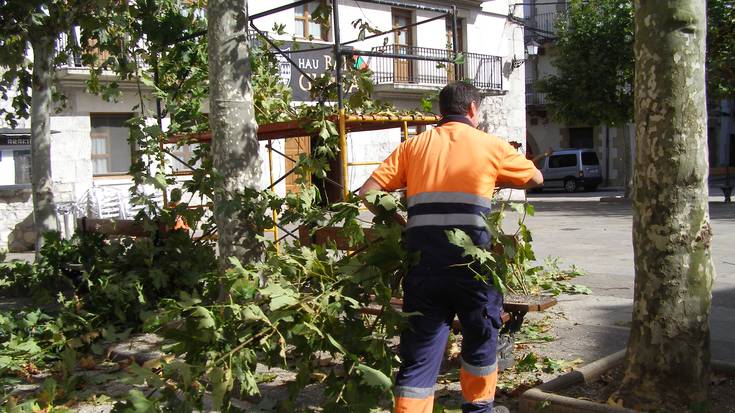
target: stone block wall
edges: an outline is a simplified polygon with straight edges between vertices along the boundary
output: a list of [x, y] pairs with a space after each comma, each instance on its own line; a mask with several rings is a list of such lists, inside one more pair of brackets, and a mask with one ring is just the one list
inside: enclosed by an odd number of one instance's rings
[[17, 189], [0, 191], [0, 250], [7, 250], [11, 252], [17, 252], [33, 250], [36, 238], [35, 232], [33, 228], [33, 210], [31, 188], [25, 189]]

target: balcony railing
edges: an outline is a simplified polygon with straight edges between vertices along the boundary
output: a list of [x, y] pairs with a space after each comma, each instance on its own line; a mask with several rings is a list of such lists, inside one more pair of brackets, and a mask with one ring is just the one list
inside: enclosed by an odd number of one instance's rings
[[535, 29], [534, 34], [539, 35], [537, 36], [552, 38], [556, 36], [557, 32], [556, 24], [559, 18], [564, 18], [567, 14], [562, 11], [555, 11], [553, 12], [539, 13], [526, 18], [527, 25]]
[[534, 86], [534, 82], [526, 82], [526, 106], [537, 106], [546, 104], [546, 99], [547, 93], [536, 92]]
[[[83, 67], [81, 56], [79, 53], [69, 53], [64, 61], [61, 66], [66, 67], [76, 68]], [[57, 41], [56, 50], [66, 50], [68, 45], [71, 40], [76, 47], [78, 44], [75, 37], [71, 37], [66, 34], [61, 34]]]
[[374, 81], [376, 85], [389, 84], [410, 84], [420, 86], [442, 86], [452, 81], [459, 80], [468, 80], [479, 89], [486, 91], [501, 91], [503, 86], [502, 81], [502, 57], [472, 53], [463, 53], [465, 61], [456, 68], [454, 64], [440, 60], [452, 58], [453, 52], [448, 50], [422, 47], [397, 45], [387, 45], [373, 48], [372, 52], [391, 54], [402, 54], [436, 59], [438, 60], [417, 60], [403, 59], [396, 57], [371, 57], [368, 64], [374, 75]]
[[[82, 60], [82, 54], [79, 48], [79, 39], [75, 36], [70, 36], [63, 32], [56, 41], [56, 51], [66, 51], [71, 42], [71, 46], [75, 46], [74, 51], [67, 54], [64, 60], [60, 65], [63, 68], [85, 68], [87, 67]], [[138, 65], [143, 68], [147, 68], [147, 65], [142, 57], [138, 56], [137, 61]], [[98, 57], [98, 61], [101, 62], [109, 56], [109, 52], [103, 51]]]

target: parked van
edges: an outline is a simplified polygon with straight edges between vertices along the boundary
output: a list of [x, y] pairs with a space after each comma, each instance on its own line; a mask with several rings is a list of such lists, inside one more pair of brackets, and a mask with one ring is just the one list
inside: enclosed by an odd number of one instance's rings
[[549, 156], [544, 159], [541, 168], [540, 168], [544, 178], [543, 188], [559, 188], [563, 189], [567, 192], [574, 192], [581, 187], [588, 191], [594, 191], [602, 181], [600, 166], [598, 157], [594, 149], [564, 149], [555, 151]]

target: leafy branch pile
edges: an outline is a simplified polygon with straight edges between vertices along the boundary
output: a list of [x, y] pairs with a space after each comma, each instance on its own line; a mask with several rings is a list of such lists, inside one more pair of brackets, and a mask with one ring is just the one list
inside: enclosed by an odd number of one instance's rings
[[[543, 294], [556, 296], [562, 293], [579, 294], [588, 294], [592, 291], [584, 286], [569, 283], [568, 280], [584, 274], [581, 270], [574, 266], [567, 270], [560, 270], [558, 259], [547, 258], [544, 265], [537, 265], [532, 245], [532, 235], [525, 223], [526, 217], [535, 214], [534, 206], [527, 203], [501, 203], [485, 217], [485, 225], [492, 237], [492, 245], [488, 247], [476, 246], [468, 235], [460, 229], [447, 231], [447, 235], [451, 243], [463, 249], [464, 255], [471, 260], [468, 268], [506, 294], [521, 295], [536, 295]], [[508, 207], [519, 215], [516, 232], [508, 233], [502, 228]]]
[[[331, 104], [293, 105], [290, 90], [278, 81], [278, 63], [268, 43], [262, 38], [250, 48], [254, 103], [257, 123], [299, 119], [314, 140], [311, 155], [301, 155], [295, 166], [301, 189], [282, 198], [268, 190], [243, 189], [227, 195], [225, 208], [235, 218], [252, 226], [260, 233], [274, 225], [271, 211], [279, 213], [279, 225], [341, 226], [356, 250], [344, 255], [328, 245], [311, 247], [282, 243], [278, 252], [272, 240], [259, 237], [260, 260], [246, 264], [230, 258], [228, 267], [219, 267], [212, 238], [218, 227], [206, 208], [194, 208], [197, 199], [212, 200], [221, 188], [207, 145], [198, 145], [190, 162], [192, 177], [181, 183], [169, 174], [170, 165], [160, 144], [169, 135], [207, 131], [207, 117], [200, 111], [208, 95], [206, 39], [194, 37], [172, 41], [207, 27], [199, 2], [162, 1], [113, 4], [90, 13], [82, 24], [82, 44], [96, 47], [75, 47], [91, 70], [89, 90], [113, 101], [123, 95], [119, 83], [103, 81], [105, 71], [114, 71], [121, 79], [135, 83], [138, 90], [137, 114], [129, 123], [137, 153], [130, 171], [133, 178], [132, 201], [144, 207], [136, 218], [147, 230], [146, 237], [107, 239], [89, 234], [66, 241], [50, 234], [36, 264], [13, 263], [0, 266], [4, 293], [33, 292], [33, 298], [46, 305], [43, 310], [5, 311], [0, 319], [0, 371], [7, 391], [21, 381], [44, 382], [39, 392], [25, 401], [8, 398], [4, 407], [16, 411], [32, 411], [75, 402], [75, 393], [87, 380], [73, 370], [106, 357], [106, 346], [138, 332], [154, 332], [164, 337], [168, 357], [144, 368], [133, 365], [123, 370], [134, 387], [115, 408], [120, 411], [186, 411], [208, 409], [238, 410], [236, 400], [258, 394], [256, 364], [286, 368], [297, 373], [280, 408], [285, 411], [296, 410], [295, 401], [304, 388], [316, 381], [324, 386], [324, 411], [369, 411], [391, 402], [390, 378], [398, 363], [389, 340], [397, 335], [407, 317], [390, 306], [391, 297], [400, 293], [400, 280], [413, 260], [404, 251], [401, 230], [389, 217], [403, 206], [389, 194], [374, 194], [371, 200], [386, 213], [373, 220], [379, 239], [368, 242], [363, 232], [357, 197], [333, 204], [312, 181], [324, 180], [338, 152], [338, 136]], [[487, 219], [503, 250], [467, 250], [485, 260], [480, 274], [513, 291], [541, 291], [543, 277], [529, 281], [522, 275], [534, 273], [530, 234], [524, 225], [513, 237], [501, 232], [502, 209]], [[351, 69], [346, 71], [342, 87], [350, 92], [346, 105], [350, 113], [400, 114], [390, 105], [372, 100], [371, 72]], [[311, 94], [322, 103], [336, 99], [337, 86], [329, 73], [314, 78]], [[150, 92], [161, 104], [161, 116], [171, 121], [167, 129], [147, 121], [155, 109], [145, 97]], [[146, 192], [151, 186], [170, 195], [171, 205], [157, 205]], [[185, 231], [170, 230], [181, 219], [202, 236], [195, 240]], [[330, 355], [337, 363], [313, 375], [322, 355]], [[28, 106], [18, 106], [20, 116]]]

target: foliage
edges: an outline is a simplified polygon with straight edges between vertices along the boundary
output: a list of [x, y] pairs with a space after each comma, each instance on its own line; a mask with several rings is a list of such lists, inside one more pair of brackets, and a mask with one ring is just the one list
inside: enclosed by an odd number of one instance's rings
[[555, 337], [548, 333], [551, 327], [551, 321], [547, 318], [536, 321], [525, 320], [519, 332], [514, 335], [514, 344], [519, 344], [542, 343], [554, 341]]
[[[475, 272], [476, 276], [492, 284], [504, 293], [517, 294], [548, 294], [556, 296], [563, 292], [573, 294], [587, 294], [591, 292], [587, 287], [569, 284], [567, 280], [583, 274], [579, 269], [573, 266], [570, 270], [559, 270], [558, 259], [548, 258], [542, 267], [534, 263], [536, 259], [532, 246], [532, 235], [525, 223], [525, 217], [533, 215], [535, 211], [532, 205], [527, 203], [499, 203], [499, 205], [485, 217], [485, 223], [492, 239], [492, 247], [475, 246], [470, 237], [460, 229], [447, 230], [447, 235], [450, 243], [464, 249], [464, 255], [472, 260], [468, 268]], [[519, 216], [516, 232], [507, 234], [502, 226], [506, 215], [506, 207], [510, 207]]]
[[596, 125], [600, 124], [617, 125], [631, 121], [633, 114], [633, 70], [634, 66], [633, 45], [633, 6], [631, 0], [572, 0], [569, 4], [566, 16], [557, 21], [557, 37], [552, 49], [552, 63], [558, 70], [558, 74], [539, 80], [539, 91], [548, 93], [547, 97], [553, 116], [564, 123]]
[[[630, 0], [571, 0], [565, 17], [557, 21], [557, 36], [551, 49], [552, 63], [559, 72], [538, 81], [539, 92], [546, 92], [552, 114], [557, 119], [565, 123], [594, 125], [603, 124], [616, 126], [633, 120], [633, 83], [634, 61], [633, 49], [634, 33], [633, 6]], [[735, 92], [735, 70], [735, 8], [730, 0], [707, 0], [707, 43], [706, 56], [707, 78], [707, 92], [710, 97], [721, 98], [732, 97]]]
[[[119, 82], [103, 80], [106, 70], [137, 86], [139, 101], [129, 125], [137, 152], [131, 169], [133, 202], [144, 207], [135, 219], [147, 229], [147, 237], [110, 239], [87, 235], [66, 241], [53, 234], [36, 264], [11, 263], [2, 266], [5, 291], [46, 291], [46, 300], [61, 288], [54, 307], [45, 312], [26, 310], [2, 313], [1, 374], [22, 374], [33, 368], [48, 369], [55, 374], [36, 397], [18, 409], [49, 408], [68, 399], [79, 378], [70, 372], [87, 356], [104, 354], [104, 344], [147, 330], [167, 337], [166, 351], [173, 356], [154, 366], [129, 366], [125, 381], [137, 387], [115, 408], [120, 411], [202, 410], [205, 396], [211, 397], [211, 409], [234, 410], [232, 398], [258, 393], [255, 363], [288, 368], [298, 373], [279, 409], [293, 412], [295, 400], [304, 388], [316, 380], [325, 386], [325, 411], [368, 411], [391, 402], [390, 378], [398, 362], [388, 339], [397, 335], [409, 315], [398, 312], [390, 304], [391, 296], [400, 294], [400, 280], [413, 260], [404, 250], [401, 230], [390, 217], [406, 207], [386, 193], [371, 194], [371, 200], [385, 212], [373, 222], [380, 239], [369, 241], [364, 236], [357, 197], [332, 204], [310, 180], [326, 178], [330, 161], [337, 156], [339, 145], [334, 105], [338, 87], [329, 72], [314, 78], [312, 94], [320, 104], [294, 106], [288, 88], [278, 82], [278, 63], [264, 39], [254, 41], [250, 49], [256, 119], [260, 123], [297, 119], [314, 141], [311, 155], [299, 158], [295, 169], [300, 178], [300, 191], [281, 198], [272, 192], [246, 189], [227, 196], [226, 212], [262, 233], [275, 225], [271, 213], [277, 212], [280, 225], [341, 226], [356, 251], [344, 255], [327, 246], [305, 247], [282, 243], [278, 252], [273, 241], [261, 236], [262, 260], [250, 264], [231, 260], [229, 270], [218, 269], [213, 243], [207, 237], [218, 230], [206, 208], [192, 208], [196, 196], [210, 201], [221, 186], [206, 144], [197, 145], [191, 164], [193, 176], [184, 183], [175, 183], [160, 144], [173, 135], [185, 138], [179, 144], [191, 143], [189, 132], [207, 131], [208, 123], [202, 107], [208, 94], [206, 38], [193, 35], [206, 27], [202, 3], [159, 0], [107, 3], [73, 22], [80, 26], [82, 45], [59, 52], [79, 52], [91, 70], [87, 89], [111, 101], [122, 96]], [[498, 215], [496, 232], [508, 249], [491, 253], [479, 249], [471, 251], [479, 258], [506, 263], [496, 277], [513, 288], [522, 288], [511, 272], [531, 269], [530, 233], [525, 230], [508, 239], [500, 229]], [[371, 72], [352, 68], [343, 74], [349, 113], [399, 114], [388, 104], [372, 100]], [[150, 93], [160, 104], [161, 116], [171, 120], [167, 130], [148, 121], [158, 108], [147, 100]], [[146, 194], [146, 187], [170, 194], [171, 205], [158, 205]], [[169, 230], [181, 219], [203, 234], [197, 241], [184, 231]], [[315, 374], [317, 358], [328, 354], [338, 363]], [[328, 20], [326, 7], [317, 14]], [[457, 242], [467, 241], [457, 232]], [[154, 392], [145, 394], [143, 384]], [[23, 76], [12, 74], [19, 83]]]
[[731, 98], [735, 95], [735, 7], [731, 1], [723, 0], [707, 0], [707, 9], [708, 26], [706, 51], [707, 85], [707, 92], [710, 97]]
[[[0, 5], [0, 36], [4, 40], [0, 45], [0, 65], [4, 69], [0, 79], [0, 96], [5, 100], [10, 101], [10, 105], [0, 108], [0, 114], [11, 127], [17, 126], [18, 118], [30, 118], [31, 108], [32, 62], [27, 58], [29, 45], [34, 47], [43, 41], [54, 41], [60, 34], [68, 32], [76, 21], [96, 8], [105, 8], [108, 2], [104, 0], [83, 0], [67, 1], [63, 0], [19, 1], [3, 1]], [[63, 61], [75, 46], [67, 44], [64, 49], [57, 51], [56, 63]]]

